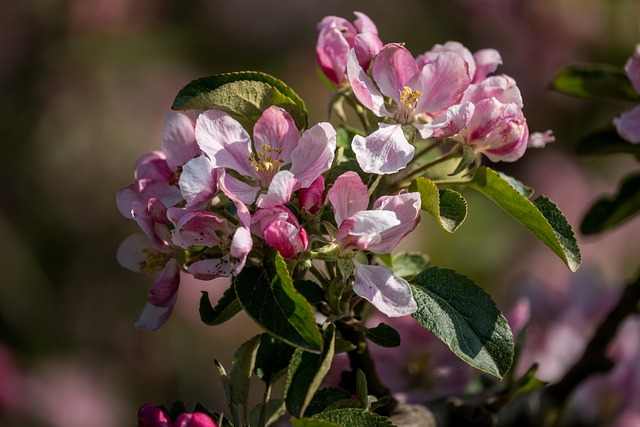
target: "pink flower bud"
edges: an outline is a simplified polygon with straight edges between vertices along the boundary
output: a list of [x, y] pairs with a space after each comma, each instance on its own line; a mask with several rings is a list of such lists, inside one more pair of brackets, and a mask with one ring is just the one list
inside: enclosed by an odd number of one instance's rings
[[311, 185], [309, 188], [302, 188], [297, 192], [300, 200], [301, 208], [309, 212], [314, 213], [325, 203], [323, 197], [325, 186], [325, 180], [323, 176], [319, 176]]
[[138, 412], [138, 427], [171, 427], [171, 422], [169, 416], [165, 411], [160, 408], [150, 404], [145, 404], [141, 406]]
[[174, 427], [217, 427], [217, 425], [207, 414], [199, 412], [194, 412], [192, 413], [184, 413], [179, 416], [174, 423]]

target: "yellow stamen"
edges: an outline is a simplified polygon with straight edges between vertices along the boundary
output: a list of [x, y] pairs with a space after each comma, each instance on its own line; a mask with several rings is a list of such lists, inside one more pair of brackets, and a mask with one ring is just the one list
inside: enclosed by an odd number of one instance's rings
[[400, 100], [404, 107], [409, 110], [413, 110], [417, 106], [418, 100], [422, 93], [417, 90], [413, 90], [407, 86], [404, 86], [403, 90], [401, 91]]
[[283, 150], [279, 148], [274, 148], [267, 144], [263, 144], [260, 150], [255, 153], [251, 153], [248, 159], [255, 171], [260, 173], [262, 177], [262, 181], [261, 184], [266, 188], [275, 174], [279, 171], [285, 160], [280, 159], [280, 155], [282, 155]]

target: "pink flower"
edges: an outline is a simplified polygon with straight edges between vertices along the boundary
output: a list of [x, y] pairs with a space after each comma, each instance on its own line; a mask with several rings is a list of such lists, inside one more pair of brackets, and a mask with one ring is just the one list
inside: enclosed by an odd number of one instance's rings
[[154, 251], [149, 249], [152, 245], [147, 237], [139, 235], [133, 235], [123, 241], [118, 249], [117, 258], [121, 265], [133, 271], [139, 272], [154, 273], [156, 280], [148, 295], [146, 304], [141, 315], [135, 325], [136, 327], [157, 330], [168, 320], [174, 308], [178, 292], [180, 280], [180, 268], [177, 261], [170, 252]]
[[138, 410], [138, 427], [217, 427], [217, 424], [207, 414], [200, 412], [182, 413], [172, 422], [168, 413], [160, 408], [150, 404], [145, 404]]
[[264, 238], [267, 244], [279, 251], [284, 258], [293, 258], [306, 249], [308, 244], [308, 237], [305, 229], [301, 227], [295, 215], [287, 208], [283, 206], [276, 206], [271, 208], [266, 208], [258, 210], [252, 217], [252, 231], [257, 235]]
[[118, 249], [117, 258], [121, 265], [133, 271], [156, 275], [156, 280], [149, 293], [146, 305], [139, 319], [135, 326], [155, 330], [164, 324], [171, 314], [176, 301], [180, 278], [180, 269], [178, 263], [173, 257], [174, 248], [171, 242], [171, 236], [168, 225], [170, 221], [167, 217], [167, 209], [159, 199], [152, 198], [144, 205], [136, 200], [132, 202], [132, 215], [147, 236], [133, 235], [123, 241]]
[[319, 208], [324, 205], [325, 178], [323, 176], [319, 176], [308, 188], [301, 188], [298, 192], [298, 197], [300, 201], [300, 205], [301, 209], [311, 213], [317, 212]]
[[480, 101], [474, 105], [473, 113], [467, 127], [460, 132], [455, 138], [465, 144], [473, 147], [474, 151], [485, 154], [491, 161], [514, 161], [522, 157], [527, 147], [529, 136], [528, 127], [522, 111], [515, 103], [503, 104], [494, 97]]
[[190, 118], [183, 114], [171, 111], [167, 116], [164, 126], [162, 142], [162, 151], [154, 151], [143, 154], [135, 163], [135, 182], [118, 190], [116, 201], [118, 208], [123, 216], [131, 219], [131, 205], [134, 200], [145, 205], [150, 198], [156, 198], [162, 201], [165, 206], [174, 206], [183, 199], [178, 184], [182, 166], [191, 159], [202, 153], [196, 144], [194, 130], [194, 124]]
[[[390, 253], [403, 237], [415, 228], [418, 222], [420, 205], [420, 193], [403, 193], [398, 195], [382, 197], [375, 202], [373, 210], [367, 210], [369, 199], [366, 186], [355, 172], [346, 172], [339, 177], [328, 192], [327, 197], [332, 206], [338, 230], [336, 242], [343, 255], [348, 256], [358, 250], [369, 250], [381, 253]], [[377, 309], [390, 317], [404, 316], [413, 313], [417, 308], [408, 282], [397, 276], [387, 266], [365, 265], [351, 257], [355, 268], [355, 280], [353, 289], [356, 294], [372, 303]]]
[[253, 247], [253, 243], [250, 231], [251, 215], [245, 203], [230, 190], [228, 182], [231, 177], [223, 170], [219, 173], [218, 186], [223, 193], [235, 206], [238, 222], [234, 230], [214, 215], [208, 215], [203, 213], [193, 217], [198, 219], [200, 229], [193, 236], [205, 236], [212, 231], [207, 231], [202, 228], [212, 227], [221, 232], [219, 236], [215, 231], [215, 236], [209, 234], [209, 239], [224, 237], [224, 242], [221, 257], [209, 258], [197, 261], [189, 265], [187, 271], [202, 280], [208, 280], [218, 277], [226, 277], [239, 274], [246, 262], [247, 257]]
[[184, 413], [178, 416], [174, 424], [174, 427], [217, 427], [217, 425], [207, 414], [199, 412], [194, 412], [192, 413]]
[[502, 65], [502, 58], [498, 51], [494, 49], [483, 49], [472, 54], [465, 46], [458, 42], [454, 41], [447, 41], [444, 45], [436, 44], [432, 49], [417, 57], [416, 60], [421, 66], [434, 61], [438, 55], [444, 52], [453, 52], [458, 54], [464, 59], [468, 66], [468, 71], [472, 84], [481, 82], [497, 69], [499, 65]]
[[350, 50], [354, 49], [358, 62], [363, 69], [367, 70], [372, 60], [381, 49], [383, 45], [378, 36], [377, 28], [367, 15], [359, 12], [354, 12], [357, 18], [353, 25], [348, 21], [342, 18], [334, 16], [327, 16], [317, 25], [318, 39], [316, 45], [316, 58], [321, 69], [327, 78], [338, 87], [347, 83], [346, 75], [347, 59]]
[[291, 116], [281, 108], [273, 106], [264, 111], [254, 126], [252, 141], [249, 135], [239, 123], [226, 113], [218, 110], [208, 110], [199, 116], [196, 125], [196, 137], [198, 144], [208, 157], [213, 168], [225, 168], [235, 171], [245, 178], [244, 181], [229, 175], [226, 178], [226, 188], [245, 204], [253, 204], [257, 200], [257, 207], [270, 207], [287, 203], [295, 190], [310, 187], [314, 180], [329, 168], [333, 160], [336, 143], [336, 132], [329, 123], [320, 123], [300, 135]]
[[[613, 122], [617, 130], [620, 137], [634, 144], [640, 144], [640, 106], [637, 106], [629, 111], [621, 114], [619, 117], [614, 118]], [[628, 60], [625, 66], [626, 73], [636, 91], [640, 94], [640, 44], [637, 44], [633, 55]]]
[[168, 413], [160, 408], [150, 404], [145, 404], [139, 408], [138, 415], [138, 427], [171, 427], [172, 423]]
[[[366, 137], [358, 136], [354, 137], [352, 147], [361, 168], [367, 173], [386, 174], [394, 173], [404, 168], [413, 157], [415, 149], [405, 137], [403, 126], [409, 125], [416, 129], [422, 138], [429, 138], [436, 129], [447, 127], [455, 116], [466, 113], [465, 109], [457, 106], [470, 82], [467, 63], [459, 54], [451, 52], [444, 52], [438, 55], [433, 62], [421, 65], [413, 57], [409, 51], [399, 44], [387, 44], [377, 55], [372, 68], [373, 81], [359, 64], [354, 51], [350, 53], [347, 66], [348, 76], [354, 93], [360, 102], [378, 116], [391, 119], [391, 124], [381, 123], [379, 129]], [[390, 98], [392, 103], [389, 109], [385, 103], [385, 97]], [[447, 114], [448, 110], [455, 106], [452, 110]]]

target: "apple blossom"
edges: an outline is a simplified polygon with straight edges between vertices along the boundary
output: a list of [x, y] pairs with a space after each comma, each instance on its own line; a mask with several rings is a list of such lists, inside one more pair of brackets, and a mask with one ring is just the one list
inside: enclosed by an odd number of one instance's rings
[[[338, 177], [327, 194], [327, 198], [332, 206], [338, 230], [335, 242], [344, 256], [359, 250], [367, 250], [390, 253], [404, 236], [415, 228], [418, 222], [420, 203], [420, 193], [407, 193], [384, 197], [375, 201], [373, 210], [368, 210], [369, 197], [366, 186], [355, 172], [347, 172]], [[397, 276], [387, 266], [368, 265], [362, 264], [351, 257], [355, 270], [355, 280], [353, 289], [356, 294], [372, 303], [380, 311], [390, 317], [404, 316], [413, 313], [417, 308], [408, 282]]]
[[346, 74], [348, 52], [353, 48], [360, 66], [367, 70], [374, 56], [379, 52], [383, 45], [378, 36], [377, 28], [368, 16], [359, 12], [354, 12], [357, 18], [353, 24], [343, 18], [332, 16], [327, 16], [317, 25], [318, 39], [316, 45], [316, 57], [321, 70], [330, 81], [337, 86], [341, 86], [347, 83]]
[[[336, 142], [336, 134], [334, 128], [328, 123], [320, 123], [300, 135], [291, 116], [280, 107], [272, 106], [265, 110], [255, 124], [253, 132], [253, 142], [242, 126], [227, 113], [217, 110], [209, 110], [199, 115], [196, 125], [196, 138], [199, 145], [209, 158], [214, 168], [224, 168], [235, 171], [242, 176], [244, 181], [228, 174], [226, 180], [229, 191], [235, 194], [244, 204], [253, 204], [257, 200], [257, 207], [268, 207], [285, 204], [296, 189], [309, 187], [317, 177], [328, 169], [333, 161]], [[266, 190], [266, 194], [257, 194]]]
[[302, 228], [294, 214], [287, 208], [283, 206], [274, 206], [276, 207], [260, 209], [252, 216], [252, 231], [258, 236], [263, 238], [268, 245], [278, 250], [284, 258], [293, 258], [308, 247], [308, 238], [306, 230]]
[[[461, 56], [452, 52], [444, 52], [438, 55], [434, 61], [421, 66], [406, 48], [398, 44], [387, 44], [377, 55], [372, 68], [373, 81], [357, 62], [354, 50], [350, 53], [348, 61], [348, 75], [354, 94], [362, 104], [376, 115], [390, 119], [390, 123], [381, 123], [379, 129], [366, 137], [358, 135], [354, 137], [352, 144], [358, 163], [365, 172], [380, 174], [394, 173], [404, 168], [413, 157], [415, 149], [407, 139], [403, 126], [411, 126], [424, 138], [430, 137], [436, 129], [447, 126], [452, 119], [451, 115], [465, 114], [465, 110], [458, 107], [447, 116], [447, 110], [459, 103], [470, 81], [467, 64]], [[391, 104], [387, 107], [385, 97], [391, 99]]]
[[162, 139], [162, 150], [149, 152], [142, 155], [134, 164], [136, 181], [131, 184], [120, 189], [117, 194], [117, 206], [123, 216], [131, 219], [131, 203], [135, 201], [145, 204], [151, 198], [156, 198], [162, 201], [164, 205], [170, 207], [179, 203], [183, 198], [178, 185], [183, 165], [193, 158], [202, 154], [195, 141], [194, 124], [190, 118], [181, 113], [172, 112], [167, 115], [165, 120]]

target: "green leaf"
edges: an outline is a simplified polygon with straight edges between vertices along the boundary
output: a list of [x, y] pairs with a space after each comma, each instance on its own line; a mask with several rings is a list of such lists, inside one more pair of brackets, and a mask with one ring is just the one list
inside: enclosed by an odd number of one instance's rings
[[511, 366], [514, 356], [514, 342], [512, 333], [506, 320], [488, 294], [471, 280], [451, 270], [433, 267], [426, 270], [417, 276], [410, 282], [418, 309], [412, 316], [424, 327], [449, 346], [456, 355], [473, 367], [502, 379]]
[[227, 112], [248, 128], [252, 127], [263, 111], [273, 105], [279, 106], [289, 112], [300, 130], [306, 129], [307, 123], [307, 111], [303, 101], [292, 89], [283, 82], [265, 73], [257, 72], [234, 72], [205, 77], [192, 81], [179, 91], [172, 105], [173, 110], [198, 110], [219, 109]]
[[269, 334], [262, 334], [260, 337], [260, 343], [256, 358], [254, 371], [257, 377], [264, 381], [267, 385], [273, 383], [287, 367], [294, 352], [294, 348], [277, 339]]
[[238, 300], [233, 286], [226, 290], [222, 297], [214, 309], [212, 306], [208, 296], [208, 292], [202, 290], [202, 295], [200, 301], [199, 311], [202, 322], [208, 325], [218, 325], [223, 323], [231, 318], [236, 314], [241, 311], [242, 308]]
[[312, 419], [324, 420], [334, 423], [343, 427], [360, 427], [364, 426], [371, 427], [391, 427], [395, 425], [388, 418], [360, 409], [348, 408], [322, 412], [313, 416]]
[[399, 346], [401, 342], [401, 338], [399, 334], [395, 329], [385, 323], [381, 323], [374, 328], [367, 329], [367, 328], [364, 329], [364, 333], [369, 340], [383, 347], [391, 348]]
[[588, 65], [575, 65], [569, 66], [560, 71], [554, 78], [551, 83], [551, 88], [562, 93], [573, 96], [590, 99], [606, 99], [623, 100], [636, 102], [640, 101], [640, 97], [633, 87], [623, 68], [617, 66], [606, 64], [590, 64]]
[[472, 180], [464, 183], [464, 184], [481, 192], [495, 202], [528, 229], [564, 261], [571, 271], [576, 271], [581, 264], [581, 255], [572, 228], [555, 204], [542, 195], [532, 202], [515, 189], [496, 172], [486, 167], [480, 167]]
[[368, 388], [366, 376], [361, 369], [357, 369], [356, 374], [356, 395], [362, 409], [369, 410], [369, 403]]
[[532, 188], [525, 185], [520, 181], [508, 175], [498, 171], [497, 173], [501, 178], [507, 182], [519, 193], [525, 197], [529, 198], [533, 195], [534, 191]]
[[517, 381], [514, 385], [514, 391], [510, 398], [511, 400], [517, 396], [547, 385], [548, 383], [543, 381], [539, 379], [535, 376], [538, 368], [538, 364], [533, 364], [529, 370], [520, 378]]
[[250, 381], [254, 367], [258, 348], [260, 341], [260, 336], [256, 336], [241, 345], [234, 355], [234, 359], [229, 373], [227, 377], [229, 382], [231, 399], [230, 406], [242, 408], [242, 420], [237, 419], [234, 414], [234, 421], [236, 425], [241, 425], [241, 421], [247, 424], [249, 415], [248, 406], [248, 400]]
[[323, 420], [315, 419], [304, 418], [300, 419], [295, 417], [291, 419], [291, 423], [292, 427], [344, 427], [339, 424], [332, 422]]
[[274, 399], [269, 401], [265, 404], [261, 403], [255, 406], [251, 413], [250, 420], [250, 426], [260, 426], [260, 413], [262, 408], [266, 406], [265, 410], [266, 412], [265, 422], [264, 426], [268, 426], [274, 423], [286, 413], [285, 405], [283, 400], [279, 399]]
[[583, 156], [600, 155], [626, 153], [634, 155], [640, 161], [640, 144], [633, 144], [621, 138], [615, 128], [611, 128], [590, 134], [579, 141], [576, 149], [576, 153]]
[[400, 252], [393, 257], [392, 265], [391, 266], [395, 274], [403, 278], [408, 279], [414, 276], [427, 268], [430, 263], [430, 258], [428, 255], [417, 252]]
[[305, 417], [310, 417], [318, 413], [323, 411], [331, 405], [339, 401], [351, 399], [351, 393], [345, 389], [334, 387], [327, 387], [319, 390], [315, 393], [304, 414]]
[[308, 351], [320, 353], [322, 348], [322, 337], [316, 323], [313, 308], [305, 298], [295, 289], [284, 260], [277, 251], [269, 251], [264, 260], [264, 267], [245, 267], [235, 279], [234, 283], [239, 302], [247, 313], [251, 317], [266, 331], [292, 346]]
[[421, 177], [412, 182], [408, 190], [413, 192], [418, 191], [421, 197], [421, 208], [434, 216], [438, 221], [444, 230], [451, 233], [455, 232], [465, 219], [467, 212], [467, 207], [465, 199], [457, 192], [450, 190], [439, 190], [434, 182], [426, 178]]
[[582, 221], [581, 228], [581, 232], [586, 235], [596, 234], [619, 225], [637, 216], [640, 212], [640, 174], [635, 174], [628, 177], [623, 181], [617, 194], [611, 197], [604, 197], [599, 199], [589, 210]]
[[335, 330], [335, 326], [329, 323], [325, 327], [324, 348], [322, 354], [316, 354], [299, 350], [295, 351], [291, 360], [286, 386], [285, 399], [286, 405], [288, 410], [293, 416], [298, 417], [302, 416], [331, 366], [334, 354]]
[[294, 282], [295, 289], [303, 295], [307, 300], [310, 304], [315, 305], [326, 300], [324, 292], [321, 287], [317, 283], [310, 280], [296, 279]]

